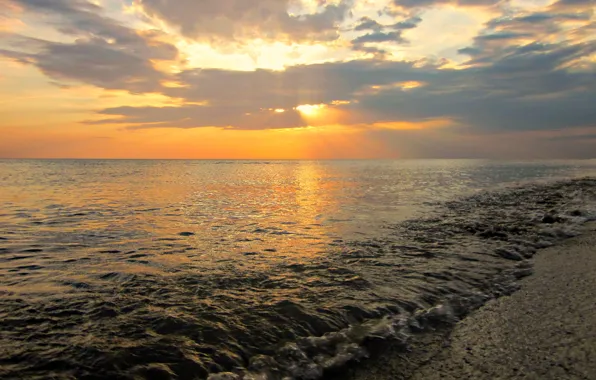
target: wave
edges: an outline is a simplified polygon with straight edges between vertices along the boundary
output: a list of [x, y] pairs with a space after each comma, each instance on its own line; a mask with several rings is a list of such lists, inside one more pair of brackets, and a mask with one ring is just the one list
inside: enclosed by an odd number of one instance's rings
[[[350, 363], [368, 357], [371, 342], [392, 341], [407, 345], [420, 332], [432, 330], [438, 326], [450, 326], [492, 298], [512, 293], [518, 288], [517, 280], [532, 273], [531, 258], [540, 249], [581, 233], [583, 222], [596, 219], [596, 179], [585, 178], [549, 183], [533, 184], [487, 192], [440, 204], [426, 217], [386, 226], [379, 238], [347, 242], [339, 240], [329, 245], [326, 254], [307, 260], [288, 259], [259, 272], [243, 270], [241, 263], [223, 263], [216, 270], [190, 268], [166, 274], [115, 272], [60, 282], [67, 290], [50, 296], [26, 297], [9, 286], [0, 290], [1, 329], [6, 332], [0, 340], [6, 351], [0, 359], [0, 375], [4, 378], [43, 377], [50, 373], [56, 378], [135, 378], [282, 379], [317, 379]], [[259, 255], [246, 255], [243, 260], [259, 260]], [[33, 269], [13, 268], [31, 273]]]
[[[210, 375], [209, 380], [246, 379], [319, 379], [329, 370], [337, 370], [352, 361], [358, 361], [369, 356], [366, 347], [370, 341], [391, 340], [406, 346], [414, 334], [435, 329], [439, 325], [450, 326], [491, 299], [510, 294], [519, 288], [517, 280], [533, 273], [531, 259], [538, 249], [548, 247], [563, 239], [581, 234], [581, 224], [596, 219], [596, 179], [586, 179], [531, 185], [494, 192], [486, 192], [462, 199], [445, 203], [435, 217], [410, 221], [386, 228], [394, 231], [392, 237], [379, 241], [356, 242], [352, 244], [360, 250], [352, 251], [348, 255], [368, 260], [376, 266], [392, 255], [418, 257], [430, 262], [436, 257], [450, 255], [462, 262], [478, 262], [487, 257], [502, 259], [515, 262], [512, 266], [502, 262], [495, 274], [482, 279], [465, 278], [464, 270], [450, 265], [449, 270], [416, 272], [423, 276], [444, 281], [441, 285], [422, 293], [419, 301], [393, 313], [317, 337], [308, 337], [281, 346], [274, 356], [257, 356], [252, 358], [247, 369]], [[418, 244], [406, 245], [402, 241], [412, 241]]]

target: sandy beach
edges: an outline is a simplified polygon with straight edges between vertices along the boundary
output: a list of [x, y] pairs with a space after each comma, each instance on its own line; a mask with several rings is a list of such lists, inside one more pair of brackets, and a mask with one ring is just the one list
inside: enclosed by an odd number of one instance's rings
[[543, 250], [533, 258], [535, 273], [521, 281], [521, 289], [510, 296], [503, 297], [490, 302], [458, 323], [452, 332], [444, 331], [428, 336], [405, 352], [398, 347], [386, 347], [374, 359], [360, 367], [354, 368], [348, 377], [354, 379], [539, 379], [596, 379], [596, 267], [596, 223], [590, 223], [585, 226], [585, 233], [555, 246]]

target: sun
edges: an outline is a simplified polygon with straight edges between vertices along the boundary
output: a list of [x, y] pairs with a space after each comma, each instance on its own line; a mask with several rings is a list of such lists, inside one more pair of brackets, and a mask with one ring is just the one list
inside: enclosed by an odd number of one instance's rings
[[326, 106], [325, 104], [316, 104], [314, 105], [307, 104], [303, 105], [300, 105], [294, 108], [296, 109], [296, 110], [306, 117], [315, 117], [319, 115]]

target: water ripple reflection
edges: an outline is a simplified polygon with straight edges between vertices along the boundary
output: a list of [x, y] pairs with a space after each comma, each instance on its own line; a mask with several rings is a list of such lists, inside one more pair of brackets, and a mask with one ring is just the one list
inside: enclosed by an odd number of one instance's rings
[[[485, 161], [198, 161], [6, 160], [0, 162], [0, 320], [0, 378], [202, 378], [232, 371], [224, 376], [317, 378], [323, 371], [365, 356], [365, 339], [395, 337], [403, 328], [414, 329], [455, 314], [513, 286], [507, 281], [493, 281], [498, 275], [519, 276], [531, 269], [517, 265], [541, 246], [572, 233], [573, 225], [585, 219], [595, 191], [592, 180], [550, 183], [555, 179], [595, 173], [596, 164], [588, 161], [498, 163]], [[533, 181], [548, 183], [507, 191], [507, 186]], [[554, 226], [539, 219], [555, 208]], [[451, 301], [448, 312], [437, 305], [448, 297]]]

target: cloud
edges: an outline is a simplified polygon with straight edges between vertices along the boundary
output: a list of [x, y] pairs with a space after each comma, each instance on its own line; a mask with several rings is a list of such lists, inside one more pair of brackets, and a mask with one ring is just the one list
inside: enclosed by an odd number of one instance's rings
[[429, 7], [434, 5], [447, 4], [451, 4], [459, 6], [493, 6], [506, 2], [502, 0], [393, 0], [393, 4], [398, 7], [405, 8], [422, 8]]
[[[166, 109], [140, 108], [108, 109], [101, 113], [116, 117], [101, 122], [106, 123], [116, 122], [137, 128], [223, 126], [242, 129], [290, 128], [304, 126], [306, 121], [288, 115], [275, 119], [271, 110], [279, 108], [289, 110], [301, 104], [327, 104], [327, 112], [340, 115], [335, 121], [345, 125], [371, 125], [375, 123], [398, 121], [423, 122], [432, 119], [450, 119], [453, 124], [479, 131], [554, 129], [596, 125], [596, 79], [592, 72], [570, 70], [567, 65], [578, 57], [592, 54], [596, 49], [596, 43], [565, 44], [559, 43], [529, 49], [525, 46], [510, 50], [508, 55], [496, 58], [491, 64], [461, 70], [447, 69], [431, 64], [422, 65], [418, 62], [391, 62], [379, 60], [367, 60], [298, 66], [280, 72], [264, 70], [253, 72], [238, 72], [222, 70], [189, 70], [178, 74], [177, 79], [186, 86], [164, 90], [166, 95], [204, 104]], [[266, 123], [261, 120], [268, 112], [270, 117]], [[412, 82], [421, 84], [417, 86], [403, 85]]]
[[[459, 50], [460, 53], [470, 55], [471, 59], [467, 64], [490, 64], [494, 61], [503, 58], [503, 62], [511, 63], [515, 59], [508, 59], [527, 54], [536, 54], [540, 51], [546, 54], [555, 44], [563, 42], [568, 45], [581, 46], [585, 44], [590, 45], [594, 39], [589, 30], [594, 24], [593, 20], [593, 10], [586, 7], [587, 1], [581, 0], [565, 1], [565, 5], [560, 1], [543, 10], [536, 12], [521, 12], [513, 13], [509, 12], [488, 22], [484, 31], [474, 39], [473, 45]], [[574, 54], [573, 50], [562, 50], [560, 51], [573, 53], [574, 58], [591, 55], [588, 47]], [[573, 61], [571, 56], [566, 60], [569, 62]], [[571, 11], [569, 3], [574, 3]]]
[[582, 142], [589, 141], [596, 142], [596, 133], [586, 133], [584, 134], [575, 134], [559, 136], [548, 137], [547, 139], [555, 141], [567, 141]]
[[590, 21], [593, 14], [593, 10], [585, 10], [570, 13], [562, 9], [562, 12], [556, 11], [561, 9], [554, 4], [552, 10], [548, 12], [547, 11], [504, 16], [491, 20], [487, 25], [487, 29], [506, 31], [513, 34], [532, 34], [537, 37], [540, 35], [556, 33], [562, 31], [563, 27], [562, 23], [578, 21]]
[[23, 26], [23, 22], [18, 18], [12, 16], [20, 13], [20, 9], [13, 4], [9, 3], [10, 2], [0, 0], [0, 32], [4, 32], [11, 31], [19, 27]]
[[306, 127], [307, 123], [296, 110], [291, 109], [282, 113], [267, 109], [263, 110], [242, 107], [228, 106], [215, 106], [187, 105], [179, 107], [120, 107], [103, 110], [99, 114], [120, 117], [115, 119], [111, 118], [95, 121], [90, 121], [86, 124], [103, 124], [107, 123], [114, 124], [122, 123], [127, 125], [129, 129], [162, 128], [177, 128], [218, 127], [228, 129], [255, 130]]
[[46, 75], [58, 81], [76, 81], [89, 84], [108, 89], [122, 89], [134, 92], [143, 92], [156, 91], [160, 89], [160, 81], [165, 79], [164, 75], [152, 67], [151, 63], [143, 58], [119, 49], [115, 49], [110, 45], [100, 41], [78, 42], [72, 44], [56, 43], [29, 39], [23, 37], [19, 39], [22, 45], [36, 52], [33, 53], [20, 53], [12, 51], [0, 50], [0, 55], [4, 55], [15, 59], [22, 63], [34, 65]]
[[389, 26], [391, 28], [397, 30], [404, 30], [416, 28], [421, 21], [422, 21], [422, 18], [418, 16], [414, 16], [402, 21], [401, 21]]
[[[163, 72], [156, 69], [154, 61], [177, 59], [177, 48], [163, 41], [159, 32], [138, 32], [102, 15], [101, 7], [85, 1], [13, 0], [27, 11], [45, 15], [45, 19], [70, 40], [53, 41], [10, 34], [11, 46], [0, 49], [0, 54], [36, 67], [59, 83], [75, 81], [103, 88], [156, 93], [177, 100], [175, 107], [117, 107], [100, 110], [96, 120], [88, 120], [87, 124], [117, 124], [129, 129], [214, 127], [244, 130], [292, 128], [335, 123], [360, 128], [397, 122], [426, 123], [430, 120], [447, 120], [452, 124], [446, 128], [457, 134], [486, 134], [500, 132], [550, 130], [596, 126], [596, 61], [592, 58], [596, 52], [596, 41], [586, 31], [593, 27], [592, 15], [583, 11], [568, 12], [570, 8], [586, 10], [586, 2], [559, 2], [536, 13], [509, 12], [490, 21], [471, 45], [459, 51], [471, 57], [459, 68], [438, 59], [392, 61], [383, 59], [383, 43], [406, 43], [401, 33], [416, 26], [421, 18], [415, 16], [392, 24], [361, 17], [351, 31], [366, 33], [352, 38], [353, 48], [379, 54], [373, 59], [292, 66], [282, 71], [265, 70], [241, 71], [184, 67], [178, 72]], [[318, 38], [336, 31], [336, 21], [345, 17], [344, 9], [336, 19], [325, 13], [346, 6], [347, 2], [323, 3], [318, 12], [299, 16], [288, 13], [289, 1], [234, 2], [227, 0], [218, 2], [207, 1], [167, 8], [168, 1], [142, 1], [145, 12], [179, 26], [186, 34], [201, 35], [205, 38], [235, 39], [270, 33], [305, 37], [313, 33]], [[305, 115], [295, 108], [304, 104], [325, 105], [319, 115]], [[223, 14], [222, 4], [239, 6]], [[207, 19], [218, 20], [218, 24], [198, 22]], [[182, 10], [196, 18], [177, 15]], [[323, 18], [320, 24], [314, 23], [314, 16]]]
[[587, 10], [592, 9], [596, 5], [596, 1], [592, 0], [559, 0], [554, 3], [551, 7], [552, 10], [564, 10], [568, 11], [579, 10]]
[[337, 26], [347, 17], [352, 6], [352, 0], [343, 0], [336, 2], [323, 0], [318, 1], [319, 7], [313, 12], [303, 9], [296, 9], [303, 12], [294, 14], [291, 9], [299, 2], [290, 0], [135, 0], [136, 7], [149, 17], [161, 20], [173, 27], [178, 28], [183, 35], [191, 39], [204, 41], [225, 40], [265, 39], [269, 40], [318, 41], [335, 40], [339, 36]]
[[477, 41], [484, 41], [505, 40], [511, 40], [523, 38], [531, 36], [528, 34], [521, 33], [505, 32], [499, 32], [497, 33], [489, 34], [477, 36], [475, 39]]
[[501, 133], [481, 133], [471, 130], [464, 134], [459, 131], [453, 131], [446, 129], [428, 131], [422, 130], [370, 130], [365, 135], [368, 140], [377, 141], [381, 143], [387, 151], [399, 152], [400, 157], [415, 158], [438, 158], [442, 159], [479, 158], [535, 159], [539, 158], [552, 159], [575, 159], [594, 158], [596, 150], [596, 140], [593, 134], [577, 135], [569, 135], [574, 130], [553, 131], [554, 136], [546, 135], [542, 132], [508, 131]]
[[380, 32], [388, 28], [395, 30], [403, 30], [415, 28], [422, 20], [419, 16], [414, 16], [399, 22], [392, 24], [388, 25], [382, 24], [368, 17], [362, 17], [354, 28], [355, 31], [369, 31]]
[[4, 38], [4, 48], [0, 50], [0, 54], [26, 64], [34, 65], [45, 74], [58, 81], [75, 81], [89, 84], [108, 89], [123, 89], [135, 92], [157, 91], [160, 87], [160, 81], [165, 80], [165, 74], [155, 69], [152, 61], [177, 59], [178, 51], [173, 45], [159, 41], [160, 33], [156, 31], [139, 32], [102, 15], [102, 8], [88, 1], [76, 0], [10, 0], [13, 4], [28, 12], [43, 16], [47, 23], [66, 37], [76, 38], [73, 42], [53, 41], [13, 34], [7, 34]]
[[383, 30], [385, 26], [374, 20], [368, 17], [362, 17], [359, 21], [359, 23], [355, 26], [354, 30], [357, 31], [364, 31], [371, 30], [375, 32], [379, 32]]
[[352, 43], [356, 45], [367, 43], [393, 42], [398, 43], [404, 43], [407, 41], [401, 36], [401, 32], [395, 31], [393, 32], [389, 32], [387, 33], [383, 32], [379, 32], [369, 33], [359, 37], [353, 40]]
[[[335, 101], [347, 101], [356, 94], [367, 89], [371, 86], [386, 84], [388, 75], [396, 75], [419, 80], [425, 79], [425, 74], [412, 71], [412, 63], [373, 61], [353, 61], [332, 64], [304, 65], [291, 67], [284, 71], [260, 70], [249, 72], [211, 69], [205, 70], [197, 69], [185, 70], [175, 76], [175, 81], [185, 86], [163, 89], [164, 94], [194, 103], [188, 106], [163, 108], [143, 107], [127, 107], [103, 110], [100, 114], [116, 116], [95, 123], [120, 123], [135, 127], [180, 127], [184, 128], [214, 126], [242, 129], [290, 128], [307, 126], [306, 122], [293, 108], [305, 104], [330, 104]], [[282, 109], [286, 112], [276, 114], [275, 109]]]
[[368, 30], [373, 31], [354, 38], [351, 42], [353, 50], [359, 51], [372, 54], [377, 58], [382, 58], [387, 54], [386, 50], [374, 44], [392, 43], [402, 45], [410, 43], [402, 35], [403, 31], [415, 28], [422, 20], [419, 16], [414, 16], [407, 19], [392, 24], [386, 25], [380, 23], [367, 17], [361, 18], [358, 24], [354, 27], [354, 31], [364, 31]]

